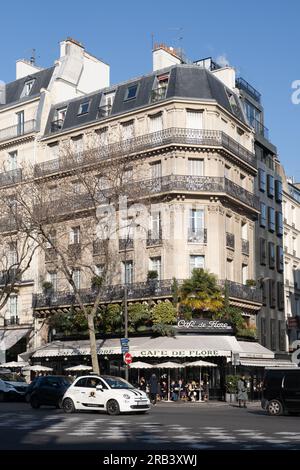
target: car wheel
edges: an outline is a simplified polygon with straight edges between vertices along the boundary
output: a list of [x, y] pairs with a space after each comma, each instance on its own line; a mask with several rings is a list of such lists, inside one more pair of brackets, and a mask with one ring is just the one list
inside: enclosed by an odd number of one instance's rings
[[113, 399], [111, 400], [109, 400], [107, 404], [107, 413], [110, 415], [119, 415], [120, 411], [119, 405], [117, 401]]
[[0, 392], [0, 402], [4, 402], [5, 400], [5, 396], [3, 392]]
[[40, 408], [40, 403], [39, 403], [37, 398], [35, 397], [31, 397], [30, 400], [30, 404], [33, 409], [37, 409]]
[[69, 398], [65, 398], [62, 403], [62, 407], [65, 413], [73, 413], [75, 410], [75, 408], [73, 400]]
[[267, 409], [268, 414], [272, 416], [277, 416], [282, 415], [283, 411], [283, 407], [280, 401], [274, 399], [269, 402], [266, 409]]

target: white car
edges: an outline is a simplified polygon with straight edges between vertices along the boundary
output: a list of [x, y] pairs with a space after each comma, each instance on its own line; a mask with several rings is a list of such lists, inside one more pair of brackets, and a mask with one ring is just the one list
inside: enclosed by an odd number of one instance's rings
[[63, 397], [62, 406], [66, 413], [71, 413], [77, 410], [83, 410], [92, 409], [100, 411], [104, 410], [110, 415], [117, 415], [124, 412], [133, 412], [144, 413], [148, 411], [150, 407], [150, 402], [145, 392], [139, 390], [135, 388], [128, 382], [120, 377], [91, 375], [87, 376], [82, 376], [76, 379], [68, 389]]

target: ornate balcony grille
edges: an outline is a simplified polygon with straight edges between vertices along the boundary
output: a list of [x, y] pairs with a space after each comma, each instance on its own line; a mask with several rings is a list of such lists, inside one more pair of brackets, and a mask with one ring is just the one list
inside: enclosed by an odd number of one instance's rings
[[157, 231], [149, 230], [148, 233], [146, 243], [147, 246], [151, 246], [158, 245], [162, 244], [162, 230], [161, 228]]
[[197, 243], [206, 244], [207, 242], [207, 229], [205, 228], [201, 228], [195, 229], [189, 228], [188, 231], [188, 242], [191, 243]]
[[20, 324], [19, 317], [17, 316], [12, 316], [9, 318], [5, 318], [4, 320], [4, 324], [5, 328], [7, 326], [19, 325]]
[[232, 281], [226, 280], [220, 280], [219, 283], [220, 287], [225, 288], [225, 283], [226, 285], [229, 297], [256, 302], [258, 303], [262, 303], [262, 293], [261, 289], [255, 286], [249, 286], [239, 283]]
[[10, 171], [4, 172], [0, 174], [0, 186], [5, 186], [17, 183], [22, 181], [22, 170], [20, 169], [16, 169]]
[[249, 255], [249, 241], [244, 239], [242, 239], [242, 253], [248, 255]]
[[133, 249], [134, 245], [134, 240], [130, 238], [128, 239], [119, 239], [119, 250], [122, 251], [129, 250]]
[[235, 248], [235, 238], [234, 234], [227, 232], [226, 233], [226, 247], [233, 249]]

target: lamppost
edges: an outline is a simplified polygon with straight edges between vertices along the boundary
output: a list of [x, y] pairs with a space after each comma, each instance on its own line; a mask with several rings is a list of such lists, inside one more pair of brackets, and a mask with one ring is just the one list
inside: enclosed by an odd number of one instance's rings
[[[130, 239], [131, 241], [130, 235], [134, 220], [131, 216], [131, 220], [127, 228], [128, 229], [126, 235], [124, 249], [124, 304], [124, 335], [125, 339], [128, 339], [128, 282], [127, 259], [127, 249]], [[128, 382], [129, 376], [129, 368], [127, 364], [125, 364], [125, 380], [127, 380]]]

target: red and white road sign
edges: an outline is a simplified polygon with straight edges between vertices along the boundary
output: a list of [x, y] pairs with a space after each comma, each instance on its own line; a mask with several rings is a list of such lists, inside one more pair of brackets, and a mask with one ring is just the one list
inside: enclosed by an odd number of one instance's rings
[[124, 354], [124, 363], [128, 365], [132, 363], [132, 359], [133, 359], [131, 354], [128, 352]]

